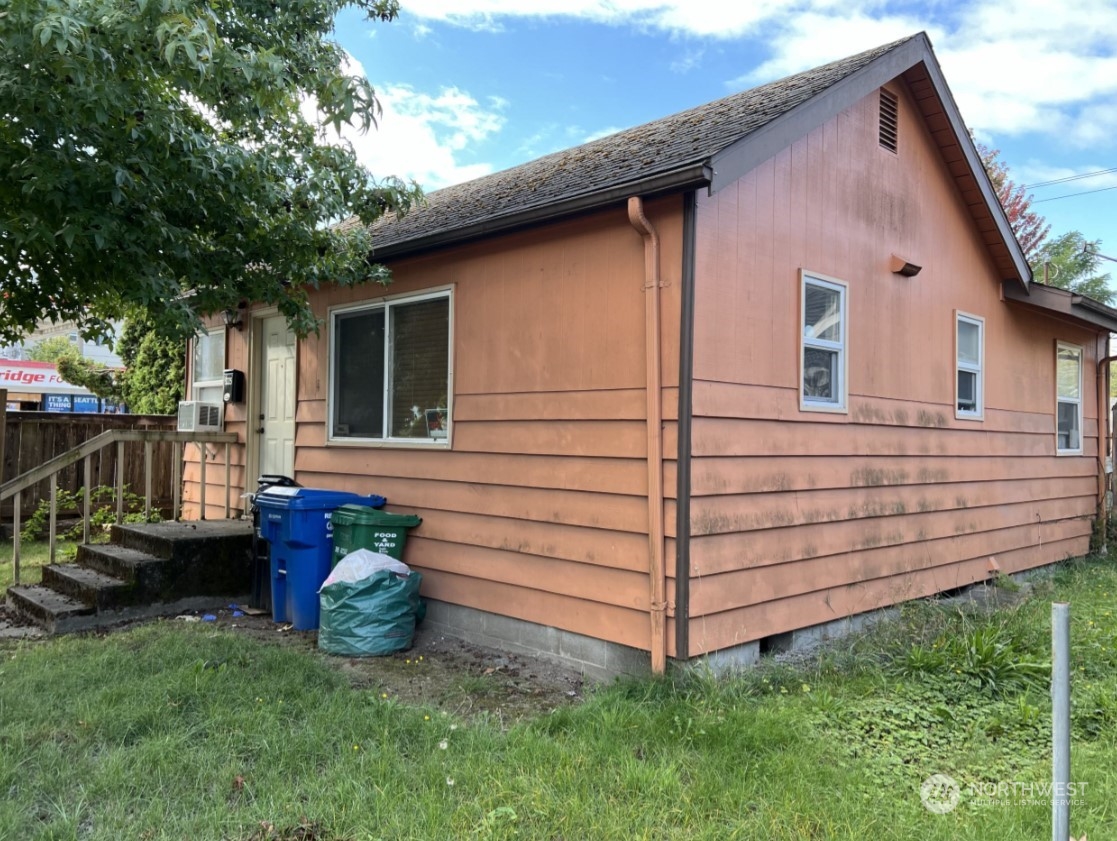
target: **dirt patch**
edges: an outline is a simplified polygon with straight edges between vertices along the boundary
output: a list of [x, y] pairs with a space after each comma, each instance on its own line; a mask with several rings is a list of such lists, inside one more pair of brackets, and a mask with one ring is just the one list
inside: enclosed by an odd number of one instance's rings
[[505, 725], [551, 712], [556, 708], [578, 702], [583, 697], [584, 683], [583, 675], [545, 660], [490, 649], [420, 626], [409, 650], [381, 657], [353, 658], [323, 654], [317, 647], [317, 632], [292, 630], [289, 625], [274, 623], [269, 616], [234, 616], [230, 609], [215, 612], [215, 625], [273, 644], [279, 644], [302, 650], [343, 673], [354, 687], [373, 691], [408, 704], [428, 706], [467, 718], [485, 715]]
[[[352, 658], [323, 654], [317, 647], [317, 632], [294, 631], [289, 625], [272, 622], [270, 614], [253, 616], [228, 606], [218, 610], [186, 612], [177, 618], [153, 621], [207, 622], [216, 626], [270, 644], [287, 646], [316, 658], [345, 675], [354, 687], [374, 692], [411, 705], [429, 706], [463, 718], [487, 717], [503, 726], [549, 713], [557, 708], [580, 702], [586, 685], [581, 673], [544, 660], [490, 649], [419, 626], [410, 650], [382, 657]], [[42, 636], [40, 631], [13, 618], [0, 603], [0, 638]], [[137, 625], [135, 621], [87, 633], [107, 634]]]

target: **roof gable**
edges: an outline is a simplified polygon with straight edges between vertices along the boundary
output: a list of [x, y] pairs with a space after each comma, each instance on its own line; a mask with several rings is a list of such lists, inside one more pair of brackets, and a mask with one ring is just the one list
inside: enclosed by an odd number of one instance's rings
[[1026, 286], [1031, 274], [955, 104], [925, 34], [919, 34], [779, 80], [496, 173], [428, 194], [425, 203], [403, 218], [387, 217], [373, 226], [374, 257], [381, 259], [465, 241], [625, 200], [632, 195], [650, 195], [705, 187], [716, 192], [887, 82], [901, 76], [908, 83], [1002, 277]]

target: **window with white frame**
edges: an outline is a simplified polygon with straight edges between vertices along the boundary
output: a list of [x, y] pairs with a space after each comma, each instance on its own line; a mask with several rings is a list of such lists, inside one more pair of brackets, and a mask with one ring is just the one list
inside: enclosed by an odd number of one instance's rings
[[221, 404], [223, 392], [223, 374], [225, 363], [225, 328], [216, 328], [207, 332], [196, 335], [193, 341], [193, 352], [191, 370], [191, 400]]
[[1077, 454], [1082, 452], [1082, 375], [1083, 351], [1081, 347], [1060, 342], [1057, 345], [1056, 374], [1057, 398], [1057, 453]]
[[840, 282], [802, 273], [801, 316], [802, 332], [801, 357], [801, 409], [843, 411], [846, 405], [846, 345], [847, 323], [846, 286]]
[[451, 293], [447, 290], [332, 311], [330, 327], [330, 437], [334, 440], [352, 440], [446, 443], [449, 432]]
[[960, 418], [981, 419], [983, 415], [984, 390], [983, 385], [983, 372], [984, 320], [980, 317], [956, 313], [956, 416]]

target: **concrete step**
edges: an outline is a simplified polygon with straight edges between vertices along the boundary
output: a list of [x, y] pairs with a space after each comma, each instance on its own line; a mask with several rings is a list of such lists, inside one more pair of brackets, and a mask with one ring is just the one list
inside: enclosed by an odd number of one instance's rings
[[145, 552], [113, 544], [79, 545], [76, 558], [76, 564], [129, 583], [140, 583], [145, 577], [149, 577], [148, 568], [164, 566], [168, 562]]
[[252, 523], [244, 520], [208, 520], [204, 521], [165, 522], [149, 524], [124, 524], [111, 526], [111, 542], [167, 560], [186, 559], [196, 559], [203, 548], [221, 553], [250, 551], [252, 543]]
[[99, 611], [92, 607], [41, 585], [9, 587], [7, 601], [8, 612], [17, 618], [33, 623], [50, 634], [62, 634], [106, 628], [126, 622], [180, 614], [185, 611], [215, 610], [228, 603], [230, 597], [202, 596], [188, 597], [169, 602], [146, 603]]
[[96, 611], [93, 607], [42, 585], [12, 586], [8, 590], [8, 606], [10, 610], [34, 622], [49, 633], [57, 634], [91, 627], [97, 623]]
[[[161, 569], [159, 583], [142, 582], [145, 588], [157, 587], [152, 594], [165, 602], [186, 595], [248, 593], [251, 587], [252, 553], [252, 526], [250, 522], [237, 520], [202, 521], [120, 525], [111, 527], [112, 542], [130, 550], [166, 561], [167, 565]], [[116, 575], [110, 568], [101, 570]], [[78, 563], [84, 563], [79, 551]]]
[[73, 564], [56, 564], [44, 567], [42, 571], [42, 585], [71, 598], [93, 607], [98, 611], [134, 604], [137, 600], [135, 584], [90, 568]]
[[252, 525], [244, 521], [214, 521], [194, 523], [164, 523], [112, 527], [113, 539], [124, 545], [79, 545], [76, 564], [55, 564], [44, 567], [42, 585], [9, 588], [8, 603], [12, 611], [45, 629], [49, 633], [62, 633], [111, 625], [125, 620], [173, 614], [182, 610], [208, 607], [245, 596], [251, 589], [252, 551]]

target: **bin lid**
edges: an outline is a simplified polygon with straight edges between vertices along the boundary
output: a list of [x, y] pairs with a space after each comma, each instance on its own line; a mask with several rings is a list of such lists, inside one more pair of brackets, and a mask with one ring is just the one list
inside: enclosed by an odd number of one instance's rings
[[422, 522], [422, 517], [410, 514], [401, 514], [378, 510], [371, 507], [349, 504], [338, 507], [333, 516], [335, 524], [339, 521], [348, 525], [362, 525], [385, 526], [403, 528], [410, 528], [419, 526]]
[[272, 486], [255, 496], [255, 504], [260, 507], [276, 509], [305, 510], [332, 510], [349, 503], [355, 507], [372, 508], [384, 505], [386, 501], [383, 497], [375, 495], [362, 495], [350, 492], [326, 489], [279, 486]]

